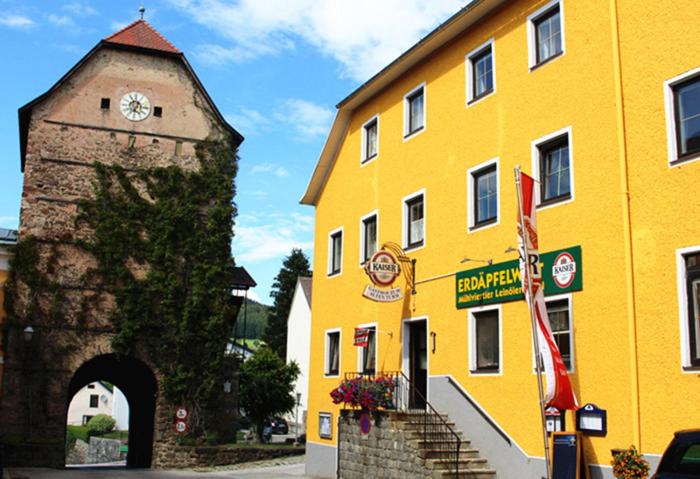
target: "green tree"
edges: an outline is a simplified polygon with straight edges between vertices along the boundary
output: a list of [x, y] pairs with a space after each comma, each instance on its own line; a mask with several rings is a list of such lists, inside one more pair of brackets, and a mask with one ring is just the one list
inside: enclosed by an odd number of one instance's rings
[[294, 248], [285, 260], [273, 284], [270, 296], [274, 299], [274, 303], [268, 315], [268, 319], [263, 338], [270, 348], [282, 358], [286, 358], [287, 330], [287, 321], [298, 276], [311, 276], [310, 266], [308, 259], [301, 249]]
[[240, 404], [246, 412], [250, 420], [255, 425], [257, 436], [261, 439], [265, 419], [270, 416], [282, 414], [291, 411], [295, 404], [295, 399], [293, 392], [295, 382], [300, 372], [298, 365], [294, 362], [287, 364], [269, 348], [265, 346], [259, 349], [256, 353], [241, 366], [240, 377]]

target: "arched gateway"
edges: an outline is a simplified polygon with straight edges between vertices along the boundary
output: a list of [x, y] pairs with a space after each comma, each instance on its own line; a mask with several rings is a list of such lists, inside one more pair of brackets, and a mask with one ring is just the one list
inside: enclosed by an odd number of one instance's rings
[[[69, 399], [81, 387], [100, 378], [114, 383], [125, 393], [131, 408], [129, 466], [167, 465], [159, 462], [173, 443], [172, 404], [164, 402], [163, 374], [150, 362], [163, 356], [142, 352], [137, 343], [164, 334], [155, 320], [151, 329], [133, 338], [133, 356], [117, 357], [111, 345], [116, 333], [112, 319], [118, 300], [108, 284], [95, 256], [84, 247], [96, 234], [81, 213], [81, 203], [93, 198], [101, 165], [137, 178], [140, 173], [156, 167], [177, 167], [177, 171], [192, 172], [202, 169], [195, 147], [204, 140], [217, 143], [232, 157], [243, 139], [223, 118], [181, 52], [143, 20], [139, 20], [98, 43], [46, 93], [19, 109], [21, 162], [24, 178], [17, 258], [23, 258], [22, 271], [8, 296], [8, 318], [0, 345], [4, 352], [4, 375], [0, 389], [0, 442], [4, 465], [63, 467], [64, 463], [66, 420]], [[146, 274], [144, 265], [128, 257], [123, 263], [136, 278]], [[225, 327], [232, 331], [235, 311], [225, 317]], [[224, 242], [224, 255], [230, 260], [230, 237]], [[197, 236], [197, 229], [185, 233]]]
[[74, 373], [68, 388], [67, 405], [80, 389], [89, 384], [99, 380], [105, 380], [113, 384], [123, 392], [129, 405], [129, 447], [126, 466], [140, 468], [150, 467], [152, 457], [154, 424], [158, 387], [156, 378], [151, 368], [141, 361], [133, 357], [120, 357], [114, 354], [105, 354], [94, 357], [86, 362]]

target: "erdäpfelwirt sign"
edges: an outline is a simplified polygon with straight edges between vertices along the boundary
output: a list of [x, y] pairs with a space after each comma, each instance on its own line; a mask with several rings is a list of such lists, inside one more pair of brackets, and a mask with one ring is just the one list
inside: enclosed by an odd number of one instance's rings
[[[523, 298], [520, 273], [518, 260], [505, 262], [459, 272], [456, 276], [456, 308], [464, 308], [518, 300]], [[540, 259], [541, 276], [544, 284], [544, 292], [546, 296], [581, 290], [583, 272], [581, 246], [576, 246], [568, 248], [541, 254]]]
[[384, 250], [380, 250], [372, 255], [365, 265], [365, 270], [374, 285], [367, 285], [363, 292], [363, 296], [375, 301], [382, 302], [391, 302], [399, 300], [403, 297], [401, 287], [391, 288], [391, 286], [402, 270], [397, 260], [391, 252]]

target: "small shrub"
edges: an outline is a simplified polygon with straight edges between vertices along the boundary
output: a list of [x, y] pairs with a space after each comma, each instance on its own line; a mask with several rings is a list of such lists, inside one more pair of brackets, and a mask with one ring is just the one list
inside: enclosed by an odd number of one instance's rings
[[613, 467], [613, 475], [618, 479], [645, 479], [648, 477], [649, 469], [649, 465], [647, 461], [641, 457], [641, 456], [633, 444], [629, 449], [623, 450], [615, 455], [611, 463]]
[[69, 428], [68, 428], [66, 433], [65, 448], [65, 455], [68, 456], [69, 454], [73, 449], [77, 440], [77, 436], [74, 432], [74, 431]]
[[105, 414], [98, 414], [89, 420], [87, 424], [90, 436], [99, 436], [105, 434], [114, 430], [116, 423], [115, 419]]

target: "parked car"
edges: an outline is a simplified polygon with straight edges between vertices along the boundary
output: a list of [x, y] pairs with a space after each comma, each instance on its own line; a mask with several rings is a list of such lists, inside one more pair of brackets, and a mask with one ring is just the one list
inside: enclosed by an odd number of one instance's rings
[[700, 429], [677, 431], [671, 442], [664, 453], [658, 468], [652, 479], [700, 479]]
[[288, 434], [289, 430], [288, 423], [284, 418], [278, 417], [274, 417], [270, 419], [270, 426], [271, 424], [273, 434]]

